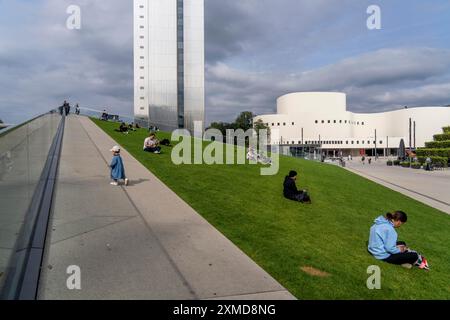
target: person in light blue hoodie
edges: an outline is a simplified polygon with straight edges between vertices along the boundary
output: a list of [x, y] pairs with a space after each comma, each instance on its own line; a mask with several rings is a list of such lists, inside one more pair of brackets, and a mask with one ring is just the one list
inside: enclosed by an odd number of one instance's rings
[[116, 186], [118, 186], [118, 181], [120, 180], [124, 180], [124, 185], [128, 185], [129, 181], [126, 177], [125, 175], [125, 171], [122, 158], [121, 159], [120, 152], [120, 147], [116, 146], [115, 146], [110, 150], [113, 154], [113, 157], [111, 162], [109, 166], [111, 170], [111, 178], [113, 181], [109, 184]]
[[368, 250], [376, 259], [384, 261], [388, 263], [399, 265], [415, 265], [419, 260], [419, 253], [409, 250], [404, 242], [399, 242], [397, 233], [395, 229], [403, 225], [407, 220], [407, 215], [402, 211], [396, 211], [393, 213], [387, 213], [386, 216], [381, 216], [376, 219], [373, 226], [371, 227], [369, 241]]

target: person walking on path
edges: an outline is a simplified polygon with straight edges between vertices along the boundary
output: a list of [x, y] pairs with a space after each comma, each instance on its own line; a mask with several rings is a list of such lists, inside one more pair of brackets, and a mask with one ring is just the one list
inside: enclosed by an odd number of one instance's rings
[[124, 180], [124, 184], [127, 186], [129, 182], [129, 181], [126, 177], [124, 168], [123, 161], [120, 155], [120, 147], [116, 146], [115, 146], [110, 150], [113, 154], [113, 157], [111, 162], [109, 166], [111, 170], [111, 178], [113, 181], [109, 184], [116, 186], [120, 185], [119, 184], [119, 180]]

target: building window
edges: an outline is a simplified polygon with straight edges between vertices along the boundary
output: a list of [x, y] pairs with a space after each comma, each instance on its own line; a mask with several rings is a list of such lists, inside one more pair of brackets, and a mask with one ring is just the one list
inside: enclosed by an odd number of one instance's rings
[[140, 49], [144, 49], [144, 46], [140, 46]]
[[351, 141], [351, 144], [354, 144], [354, 141]]
[[328, 123], [331, 123], [330, 119], [329, 121], [328, 119]]
[[287, 123], [283, 123], [283, 126], [287, 125], [285, 124]]
[[145, 17], [141, 15], [140, 18], [143, 19]]
[[345, 120], [345, 124], [347, 124], [347, 120]]
[[295, 125], [294, 121], [293, 123], [292, 121], [292, 125]]
[[276, 124], [272, 123], [272, 127], [273, 126]]
[[335, 121], [334, 119], [334, 123], [337, 123], [336, 119]]
[[348, 141], [346, 141], [346, 144], [348, 144]]
[[144, 100], [145, 98], [144, 97], [140, 97], [140, 100]]
[[140, 5], [139, 8], [143, 9], [145, 7], [142, 5]]
[[318, 120], [315, 120], [316, 125], [318, 122]]
[[140, 110], [144, 110], [144, 107], [141, 107]]
[[277, 126], [280, 126], [280, 123], [277, 123]]
[[141, 66], [140, 69], [144, 69], [144, 66]]
[[339, 123], [342, 123], [342, 120], [339, 120]]
[[379, 141], [380, 146], [382, 144], [384, 143], [381, 141]]
[[146, 89], [145, 88], [141, 86], [140, 89], [142, 90]]
[[363, 125], [364, 125], [364, 122], [360, 123]]
[[142, 80], [144, 80], [144, 77], [142, 76], [139, 78]]
[[144, 36], [140, 36], [140, 39], [144, 39]]
[[362, 144], [364, 144], [364, 141], [362, 141]]

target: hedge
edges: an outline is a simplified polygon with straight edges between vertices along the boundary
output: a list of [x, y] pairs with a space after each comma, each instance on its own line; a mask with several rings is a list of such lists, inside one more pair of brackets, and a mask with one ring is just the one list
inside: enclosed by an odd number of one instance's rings
[[421, 163], [417, 162], [413, 162], [412, 164], [411, 162], [411, 168], [416, 169], [420, 169], [422, 167]]
[[419, 148], [416, 152], [417, 156], [427, 157], [428, 156], [433, 156], [450, 158], [450, 148], [435, 149], [429, 148]]
[[[433, 164], [440, 164], [444, 167], [447, 167], [448, 165], [448, 158], [446, 157], [442, 157], [430, 156], [430, 158]], [[418, 156], [418, 161], [422, 164], [424, 164], [426, 161], [427, 157], [424, 157], [420, 156], [419, 158]]]
[[425, 143], [425, 147], [428, 148], [437, 149], [450, 148], [450, 140], [446, 141], [439, 141], [427, 142]]
[[446, 141], [450, 140], [450, 133], [445, 133], [443, 134], [437, 134], [433, 136], [435, 141]]
[[410, 162], [402, 162], [399, 164], [403, 167], [405, 167], [409, 168], [410, 166]]
[[448, 127], [444, 127], [442, 128], [444, 133], [450, 134], [450, 126], [446, 126]]

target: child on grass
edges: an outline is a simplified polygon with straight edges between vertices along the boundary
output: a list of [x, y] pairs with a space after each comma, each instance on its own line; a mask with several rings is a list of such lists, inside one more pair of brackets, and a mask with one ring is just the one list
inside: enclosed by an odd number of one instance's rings
[[110, 150], [113, 154], [113, 157], [111, 162], [109, 166], [111, 170], [111, 179], [113, 180], [110, 184], [115, 186], [119, 185], [118, 181], [120, 180], [124, 180], [125, 185], [127, 186], [129, 182], [125, 175], [125, 171], [122, 158], [121, 159], [120, 152], [120, 147], [116, 146], [115, 146]]

